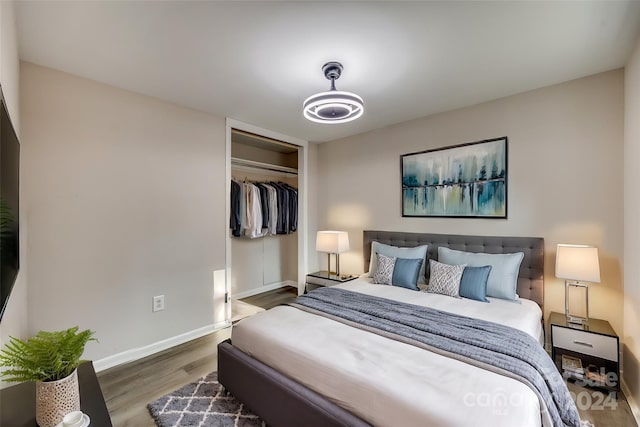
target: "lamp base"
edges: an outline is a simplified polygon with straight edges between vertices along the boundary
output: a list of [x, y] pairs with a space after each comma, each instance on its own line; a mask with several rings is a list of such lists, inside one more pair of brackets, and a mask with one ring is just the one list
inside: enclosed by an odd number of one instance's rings
[[579, 325], [586, 325], [590, 322], [588, 318], [579, 317], [566, 314], [567, 323], [569, 323]]
[[337, 253], [333, 254], [335, 255], [335, 264], [336, 270], [334, 271], [331, 270], [331, 263], [330, 261], [331, 253], [327, 253], [327, 270], [330, 274], [334, 274], [339, 277], [340, 275], [340, 265], [339, 254]]
[[[576, 325], [587, 325], [589, 320], [589, 297], [588, 290], [589, 292], [588, 284], [579, 282], [572, 282], [565, 279], [565, 315], [568, 323]], [[576, 316], [570, 314], [569, 301], [569, 291], [570, 287], [574, 287], [583, 289], [585, 294], [585, 305], [586, 317]]]

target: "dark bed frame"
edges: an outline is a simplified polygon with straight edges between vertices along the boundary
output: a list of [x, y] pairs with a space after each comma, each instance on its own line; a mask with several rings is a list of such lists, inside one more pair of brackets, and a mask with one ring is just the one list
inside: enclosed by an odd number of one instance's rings
[[[338, 426], [369, 426], [369, 424], [320, 395], [234, 347], [229, 339], [218, 345], [218, 380], [229, 392], [272, 427], [287, 426], [329, 427]], [[517, 291], [520, 297], [536, 301], [543, 309], [544, 275], [544, 242], [543, 238], [450, 235], [383, 231], [364, 231], [364, 269], [368, 270], [371, 253], [371, 242], [376, 241], [394, 246], [411, 247], [428, 244], [428, 259], [437, 259], [437, 248], [441, 246], [469, 252], [504, 253], [524, 252], [524, 258], [521, 264], [518, 278]]]

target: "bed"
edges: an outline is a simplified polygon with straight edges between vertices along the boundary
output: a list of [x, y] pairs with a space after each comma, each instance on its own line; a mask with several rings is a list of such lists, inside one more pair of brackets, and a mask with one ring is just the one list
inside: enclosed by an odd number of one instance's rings
[[[219, 382], [230, 392], [272, 426], [450, 425], [533, 426], [551, 425], [550, 419], [541, 413], [542, 403], [524, 383], [472, 364], [399, 341], [294, 307], [281, 306], [242, 321], [233, 327], [232, 340], [219, 344]], [[506, 254], [524, 252], [517, 279], [517, 291], [520, 299], [517, 303], [491, 299], [491, 305], [389, 286], [370, 284], [371, 278], [363, 278], [335, 287], [330, 291], [364, 299], [380, 297], [395, 304], [406, 303], [506, 324], [542, 342], [544, 243], [542, 238], [466, 236], [376, 231], [364, 231], [365, 272], [369, 267], [372, 241], [396, 246], [411, 247], [428, 244], [428, 259], [437, 259], [439, 247], [478, 253]]]

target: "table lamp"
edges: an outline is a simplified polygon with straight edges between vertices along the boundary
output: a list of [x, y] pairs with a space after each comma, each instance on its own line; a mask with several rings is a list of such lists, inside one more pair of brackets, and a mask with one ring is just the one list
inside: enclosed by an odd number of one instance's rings
[[326, 252], [328, 261], [327, 269], [331, 275], [330, 260], [330, 255], [335, 253], [335, 264], [336, 270], [335, 274], [339, 277], [340, 273], [339, 254], [349, 250], [349, 246], [348, 233], [344, 231], [317, 231], [316, 248], [317, 252]]
[[[565, 280], [565, 314], [568, 322], [578, 324], [587, 324], [589, 319], [588, 294], [588, 282], [600, 283], [600, 273], [598, 255], [598, 249], [592, 246], [580, 245], [558, 244], [557, 247], [555, 271], [555, 276]], [[586, 317], [574, 316], [570, 314], [569, 305], [569, 290], [571, 286], [585, 289], [586, 309]]]

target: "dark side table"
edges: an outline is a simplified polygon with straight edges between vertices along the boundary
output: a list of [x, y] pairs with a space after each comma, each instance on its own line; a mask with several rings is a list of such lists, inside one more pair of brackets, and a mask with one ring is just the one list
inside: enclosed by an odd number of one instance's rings
[[[37, 427], [35, 419], [35, 383], [28, 382], [19, 384], [0, 390], [0, 427]], [[90, 426], [113, 427], [102, 392], [96, 376], [92, 362], [85, 362], [78, 367], [78, 374], [81, 410], [90, 417]]]
[[315, 289], [319, 287], [332, 286], [350, 281], [355, 279], [359, 276], [351, 275], [337, 275], [328, 271], [317, 271], [319, 272], [310, 273], [306, 275], [305, 291], [308, 292]]
[[[619, 338], [611, 326], [607, 321], [598, 319], [589, 319], [588, 323], [576, 325], [568, 322], [564, 314], [552, 312], [549, 320], [551, 332], [552, 358], [565, 378], [571, 378], [579, 381], [584, 385], [605, 389], [614, 392], [620, 390]], [[563, 367], [563, 355], [574, 361], [567, 367]], [[588, 371], [588, 366], [597, 374], [593, 377]]]

